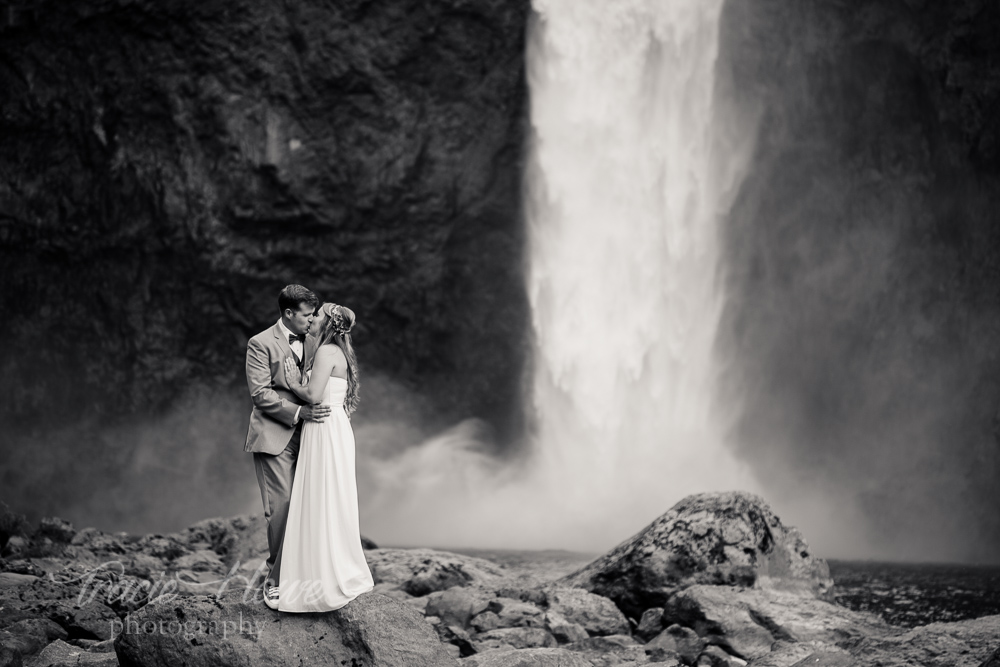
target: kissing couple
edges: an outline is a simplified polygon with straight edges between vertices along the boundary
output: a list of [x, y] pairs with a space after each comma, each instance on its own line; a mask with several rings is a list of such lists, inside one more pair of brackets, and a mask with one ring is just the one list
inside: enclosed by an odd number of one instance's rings
[[300, 285], [288, 285], [278, 294], [279, 321], [247, 342], [246, 375], [253, 407], [244, 451], [252, 452], [267, 525], [269, 554], [266, 563], [268, 574], [264, 582], [264, 602], [272, 609], [288, 612], [322, 612], [341, 608], [358, 596], [374, 589], [373, 579], [364, 556], [361, 542], [355, 464], [355, 440], [349, 417], [358, 405], [358, 369], [350, 334], [356, 315], [348, 308], [331, 303], [320, 303], [315, 293]]

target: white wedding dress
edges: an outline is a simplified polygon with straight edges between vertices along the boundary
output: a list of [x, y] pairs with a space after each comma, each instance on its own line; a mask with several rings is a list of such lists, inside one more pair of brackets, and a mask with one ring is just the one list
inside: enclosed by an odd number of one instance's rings
[[341, 608], [360, 595], [372, 590], [374, 585], [361, 545], [355, 463], [355, 440], [350, 421], [343, 407], [348, 380], [331, 376], [326, 388], [323, 404], [332, 406], [332, 414], [321, 423], [307, 421], [302, 426], [300, 448], [293, 482], [283, 543], [278, 611], [291, 612], [324, 612]]

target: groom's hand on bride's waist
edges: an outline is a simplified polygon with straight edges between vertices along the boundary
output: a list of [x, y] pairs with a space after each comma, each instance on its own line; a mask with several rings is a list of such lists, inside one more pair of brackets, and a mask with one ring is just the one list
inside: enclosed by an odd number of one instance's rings
[[302, 407], [299, 414], [300, 418], [305, 421], [322, 422], [326, 417], [330, 415], [332, 408], [328, 405], [307, 405]]

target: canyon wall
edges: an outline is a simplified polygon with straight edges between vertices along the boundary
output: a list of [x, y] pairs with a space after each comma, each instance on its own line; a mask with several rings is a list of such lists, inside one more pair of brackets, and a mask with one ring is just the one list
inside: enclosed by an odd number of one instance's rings
[[[130, 435], [107, 436], [108, 428], [143, 429], [149, 419], [166, 419], [154, 448], [173, 449], [175, 462], [207, 448], [218, 455], [197, 466], [231, 465], [240, 454], [249, 404], [243, 372], [246, 339], [278, 319], [276, 295], [285, 284], [299, 282], [358, 313], [355, 341], [365, 379], [361, 423], [407, 411], [431, 427], [474, 416], [491, 425], [498, 443], [519, 433], [528, 318], [522, 278], [521, 164], [527, 123], [524, 53], [528, 0], [419, 2], [255, 0], [86, 0], [4, 4], [0, 28], [0, 369], [8, 387], [1, 415], [4, 496], [43, 512], [80, 502], [96, 491], [62, 489], [86, 473], [112, 482], [137, 466]], [[33, 462], [40, 452], [53, 461], [45, 475]], [[201, 436], [186, 432], [190, 421], [202, 422]]]
[[1000, 5], [980, 0], [943, 3], [894, 0], [785, 2], [777, 0], [730, 0], [724, 17], [723, 92], [734, 101], [737, 132], [751, 133], [753, 145], [746, 176], [727, 222], [725, 266], [729, 304], [721, 346], [728, 361], [728, 390], [744, 402], [733, 434], [734, 446], [774, 491], [772, 501], [850, 518], [848, 534], [828, 535], [829, 554], [948, 560], [996, 560], [1000, 541], [1000, 443], [1000, 98]]

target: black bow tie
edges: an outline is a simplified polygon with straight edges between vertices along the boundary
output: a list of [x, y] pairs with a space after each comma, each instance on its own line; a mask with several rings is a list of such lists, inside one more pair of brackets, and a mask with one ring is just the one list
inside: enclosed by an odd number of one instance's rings
[[296, 334], [289, 334], [289, 345], [294, 342], [297, 341], [304, 344], [305, 338], [305, 334], [294, 335]]

